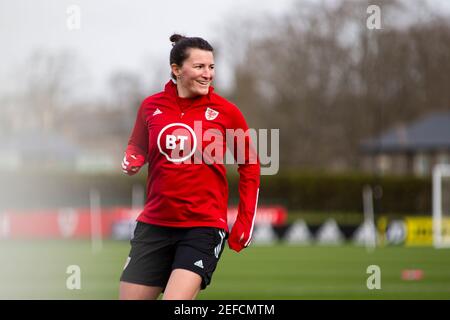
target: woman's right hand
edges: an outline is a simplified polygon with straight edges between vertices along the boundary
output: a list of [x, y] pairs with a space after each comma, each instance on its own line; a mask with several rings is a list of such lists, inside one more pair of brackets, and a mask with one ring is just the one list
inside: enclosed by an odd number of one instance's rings
[[126, 151], [123, 159], [122, 162], [122, 171], [128, 175], [135, 175], [144, 164], [145, 162], [145, 157], [139, 154], [128, 154]]

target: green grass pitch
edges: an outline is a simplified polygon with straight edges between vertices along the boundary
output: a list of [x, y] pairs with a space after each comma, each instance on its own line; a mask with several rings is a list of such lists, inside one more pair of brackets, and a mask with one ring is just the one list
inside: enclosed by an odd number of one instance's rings
[[[349, 245], [332, 247], [310, 246], [289, 246], [280, 244], [275, 246], [252, 246], [237, 254], [227, 247], [213, 277], [211, 286], [206, 290], [201, 292], [197, 299], [450, 299], [450, 249], [390, 247], [378, 248], [371, 253], [362, 248]], [[125, 241], [104, 241], [102, 251], [93, 255], [89, 241], [10, 241], [0, 240], [0, 299], [118, 299], [118, 280], [129, 250], [129, 243]], [[81, 290], [67, 290], [66, 281], [70, 275], [66, 272], [68, 265], [78, 265], [81, 269]], [[381, 289], [369, 290], [365, 284], [369, 276], [366, 272], [368, 265], [378, 265], [381, 269]], [[423, 269], [424, 278], [416, 281], [406, 281], [401, 279], [402, 269]]]

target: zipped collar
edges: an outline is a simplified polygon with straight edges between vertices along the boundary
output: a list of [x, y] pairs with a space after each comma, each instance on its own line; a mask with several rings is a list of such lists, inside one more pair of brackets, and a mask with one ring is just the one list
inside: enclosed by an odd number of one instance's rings
[[[176, 83], [175, 83], [172, 79], [167, 82], [165, 86], [164, 91], [171, 99], [173, 102], [177, 104], [177, 100], [178, 96]], [[201, 95], [192, 99], [194, 100], [191, 106], [191, 107], [196, 106], [198, 106], [210, 103], [211, 97], [212, 92], [213, 94], [214, 88], [214, 87], [210, 85], [209, 87], [209, 91], [207, 95]]]

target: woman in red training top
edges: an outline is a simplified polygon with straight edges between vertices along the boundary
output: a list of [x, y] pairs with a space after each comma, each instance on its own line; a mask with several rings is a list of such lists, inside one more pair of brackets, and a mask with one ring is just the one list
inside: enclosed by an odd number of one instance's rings
[[[252, 234], [258, 197], [260, 178], [260, 165], [255, 152], [252, 148], [245, 119], [237, 107], [215, 93], [211, 84], [214, 77], [214, 63], [213, 48], [206, 40], [196, 37], [186, 37], [175, 34], [170, 37], [173, 46], [170, 53], [171, 80], [166, 84], [164, 90], [145, 99], [138, 110], [136, 122], [129, 141], [122, 164], [123, 172], [134, 175], [144, 164], [148, 162], [147, 197], [143, 212], [139, 215], [131, 244], [131, 250], [120, 280], [120, 299], [157, 299], [163, 291], [163, 299], [194, 299], [200, 290], [209, 284], [224, 247], [224, 241], [228, 239], [229, 247], [237, 252], [249, 245]], [[224, 157], [228, 147], [238, 164], [240, 197], [237, 218], [229, 234], [227, 216], [228, 188]]]

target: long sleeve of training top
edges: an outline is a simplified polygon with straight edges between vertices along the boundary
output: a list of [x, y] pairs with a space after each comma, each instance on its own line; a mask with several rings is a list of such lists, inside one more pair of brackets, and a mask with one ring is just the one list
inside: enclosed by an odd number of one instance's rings
[[144, 156], [145, 159], [147, 159], [148, 147], [148, 130], [146, 126], [144, 117], [142, 113], [144, 108], [142, 106], [139, 108], [134, 127], [126, 149], [126, 153], [131, 154], [138, 154]]
[[[234, 122], [234, 132], [232, 150], [233, 155], [238, 164], [239, 180], [239, 203], [237, 219], [234, 224], [228, 240], [230, 248], [238, 252], [249, 245], [251, 241], [256, 214], [260, 182], [260, 163], [248, 130], [248, 126], [241, 112], [238, 110], [233, 118]], [[245, 148], [239, 148], [243, 143], [239, 144], [239, 139], [245, 142]]]
[[[178, 98], [176, 85], [170, 80], [163, 91], [145, 99], [139, 109], [134, 128], [130, 137], [127, 149], [144, 156], [148, 163], [147, 196], [144, 208], [137, 220], [147, 223], [166, 226], [181, 227], [210, 226], [228, 230], [227, 214], [228, 188], [224, 163], [226, 159], [227, 136], [236, 131], [246, 132], [248, 128], [240, 110], [234, 105], [213, 92], [212, 86], [207, 95], [191, 99]], [[258, 159], [250, 145], [248, 135], [244, 138], [245, 144], [238, 137], [234, 138], [233, 154], [239, 165], [239, 188], [240, 200], [237, 219], [229, 238], [230, 247], [238, 251], [249, 244], [254, 223], [259, 186], [260, 167]]]

